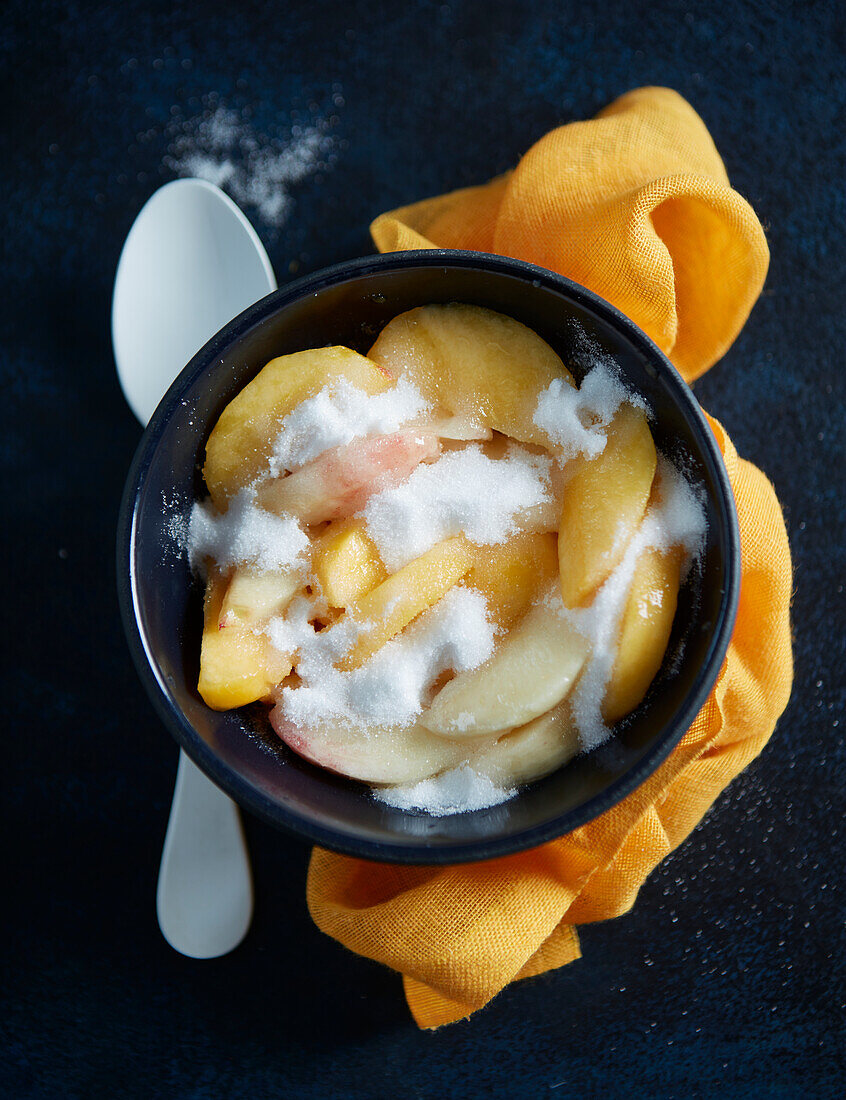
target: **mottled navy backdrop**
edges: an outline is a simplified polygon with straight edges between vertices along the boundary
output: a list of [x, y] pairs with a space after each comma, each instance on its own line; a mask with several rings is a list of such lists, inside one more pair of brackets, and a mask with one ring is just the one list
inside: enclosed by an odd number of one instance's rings
[[[2, 42], [2, 425], [0, 443], [11, 567], [4, 570], [4, 703], [2, 831], [10, 859], [4, 874], [0, 1089], [3, 1096], [569, 1097], [836, 1096], [843, 1085], [843, 578], [844, 36], [839, 4], [653, 2], [648, 4], [350, 2], [49, 4], [14, 0], [3, 5]], [[135, 680], [114, 605], [113, 529], [122, 481], [140, 432], [115, 382], [109, 335], [110, 286], [123, 239], [145, 198], [174, 173], [165, 163], [175, 133], [218, 97], [267, 138], [285, 143], [295, 127], [325, 122], [332, 163], [290, 188], [293, 206], [281, 228], [248, 206], [281, 280], [370, 250], [367, 222], [383, 209], [501, 173], [550, 126], [591, 115], [619, 93], [647, 82], [670, 85], [688, 97], [710, 127], [734, 185], [752, 202], [767, 229], [773, 260], [764, 295], [731, 353], [695, 388], [704, 405], [725, 423], [741, 452], [769, 472], [785, 505], [796, 565], [796, 686], [791, 704], [767, 750], [723, 796], [692, 838], [647, 883], [631, 916], [583, 930], [583, 961], [509, 989], [474, 1019], [434, 1034], [419, 1033], [408, 1018], [397, 976], [342, 949], [311, 926], [302, 897], [307, 848], [251, 819], [247, 824], [257, 883], [256, 923], [241, 949], [219, 962], [193, 962], [177, 956], [161, 941], [154, 917], [154, 886], [178, 753]]]

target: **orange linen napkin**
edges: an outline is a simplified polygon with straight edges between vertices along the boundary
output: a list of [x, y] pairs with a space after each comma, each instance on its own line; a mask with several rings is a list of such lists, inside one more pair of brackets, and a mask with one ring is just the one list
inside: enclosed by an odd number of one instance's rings
[[[576, 926], [627, 912], [650, 871], [691, 832], [720, 792], [762, 750], [788, 700], [793, 676], [789, 613], [793, 575], [784, 522], [773, 488], [759, 469], [740, 459], [722, 427], [711, 420], [733, 486], [740, 523], [743, 570], [737, 625], [717, 684], [680, 745], [654, 774], [620, 804], [578, 830], [534, 850], [483, 863], [442, 867], [410, 867], [366, 862], [314, 849], [308, 879], [308, 904], [316, 925], [352, 950], [402, 972], [407, 1000], [418, 1026], [432, 1028], [469, 1016], [515, 979], [539, 974], [580, 957]], [[558, 270], [615, 303], [649, 333], [689, 381], [703, 373], [733, 343], [762, 287], [769, 254], [760, 224], [750, 206], [730, 188], [724, 166], [702, 121], [681, 97], [668, 89], [644, 88], [621, 97], [592, 121], [561, 126], [535, 144], [511, 173], [482, 186], [431, 199], [377, 218], [371, 229], [380, 251], [427, 247], [469, 248], [510, 255]]]

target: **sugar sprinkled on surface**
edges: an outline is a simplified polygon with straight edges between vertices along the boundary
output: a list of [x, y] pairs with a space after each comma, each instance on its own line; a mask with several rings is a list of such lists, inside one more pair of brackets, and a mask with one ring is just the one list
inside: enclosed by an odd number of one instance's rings
[[178, 175], [203, 179], [227, 191], [239, 204], [256, 209], [267, 224], [278, 228], [286, 221], [292, 204], [290, 188], [314, 173], [331, 168], [337, 158], [337, 142], [331, 131], [334, 115], [327, 119], [318, 117], [308, 126], [293, 126], [288, 141], [268, 137], [253, 128], [248, 119], [248, 112], [235, 110], [213, 97], [202, 115], [186, 118], [177, 116], [168, 127], [167, 135], [170, 141], [163, 164]]
[[260, 572], [283, 571], [302, 566], [309, 547], [309, 538], [292, 516], [276, 516], [256, 506], [254, 490], [242, 489], [232, 500], [226, 513], [220, 516], [209, 504], [195, 503], [191, 512], [188, 536], [189, 559], [193, 568], [201, 569], [204, 559], [211, 558], [220, 566], [226, 568], [236, 565], [250, 566]]
[[465, 763], [459, 767], [442, 773], [435, 777], [413, 784], [374, 789], [373, 794], [375, 799], [390, 806], [405, 810], [420, 810], [437, 817], [483, 809], [498, 805], [514, 797], [518, 789], [497, 786], [489, 777], [480, 775]]
[[661, 493], [660, 501], [651, 507], [627, 548], [622, 561], [598, 592], [590, 605], [582, 609], [566, 609], [556, 591], [553, 600], [561, 613], [591, 644], [591, 654], [570, 696], [573, 717], [584, 751], [589, 751], [608, 739], [611, 731], [602, 718], [601, 707], [616, 658], [620, 622], [639, 557], [646, 548], [667, 550], [674, 546], [684, 546], [690, 564], [702, 550], [706, 527], [704, 506], [696, 490], [667, 459], [660, 457], [658, 471]]
[[367, 529], [388, 569], [394, 572], [444, 539], [463, 533], [471, 542], [482, 545], [503, 543], [515, 530], [520, 514], [551, 499], [551, 460], [512, 443], [501, 460], [490, 459], [479, 446], [471, 445], [459, 451], [448, 452], [432, 464], [418, 466], [405, 482], [372, 495], [363, 510]]
[[316, 614], [312, 600], [295, 599], [284, 615], [271, 620], [264, 629], [272, 644], [282, 652], [298, 651], [297, 671], [301, 681], [300, 686], [284, 688], [280, 696], [283, 715], [301, 727], [333, 720], [355, 725], [371, 723], [401, 727], [411, 725], [429, 701], [432, 684], [444, 670], [465, 671], [479, 666], [493, 654], [494, 627], [488, 618], [485, 599], [479, 591], [461, 586], [454, 588], [398, 636], [391, 640], [359, 668], [345, 673], [332, 666], [347, 651], [358, 635], [358, 626], [347, 616], [328, 629], [316, 631], [309, 620]]
[[432, 408], [408, 380], [400, 378], [394, 386], [376, 395], [369, 395], [342, 378], [332, 386], [327, 385], [315, 395], [303, 401], [284, 418], [274, 444], [271, 460], [271, 471], [276, 477], [284, 470], [293, 470], [316, 458], [331, 448], [345, 445], [357, 438], [391, 433]]
[[645, 410], [645, 404], [624, 386], [612, 361], [599, 358], [584, 378], [579, 389], [575, 389], [562, 379], [554, 379], [547, 389], [540, 394], [533, 419], [535, 424], [545, 432], [556, 455], [565, 461], [582, 453], [591, 459], [604, 451], [606, 440], [605, 431], [622, 403], [629, 403]]
[[[549, 435], [555, 458], [537, 454], [513, 442], [495, 459], [476, 444], [445, 453], [434, 463], [418, 466], [403, 484], [372, 494], [361, 515], [389, 571], [394, 572], [444, 539], [460, 533], [480, 546], [501, 543], [518, 529], [520, 518], [536, 507], [558, 507], [564, 461], [579, 454], [594, 456], [604, 449], [606, 428], [623, 401], [643, 407], [625, 388], [614, 368], [595, 354], [580, 391], [554, 382], [539, 398], [534, 422]], [[281, 688], [277, 702], [286, 719], [302, 729], [332, 722], [357, 727], [410, 727], [430, 701], [437, 681], [444, 672], [458, 673], [478, 667], [493, 654], [496, 630], [481, 593], [460, 584], [357, 669], [345, 673], [334, 667], [354, 645], [363, 627], [348, 614], [326, 629], [318, 623], [325, 610], [318, 596], [294, 598], [285, 613], [260, 628], [281, 652], [296, 653], [297, 685]], [[586, 609], [565, 609], [556, 591], [549, 598], [591, 644], [591, 655], [570, 699], [583, 750], [594, 748], [611, 735], [600, 710], [615, 659], [619, 623], [641, 551], [683, 544], [691, 558], [701, 552], [706, 518], [701, 498], [677, 468], [659, 457], [660, 496], [631, 541], [620, 564]], [[368, 396], [343, 380], [304, 402], [283, 421], [265, 477], [296, 468], [358, 437], [386, 434], [433, 411], [414, 387], [402, 380], [381, 395]], [[255, 487], [240, 492], [222, 517], [205, 504], [193, 506], [188, 542], [192, 564], [209, 555], [221, 565], [249, 564], [258, 569], [299, 569], [304, 575], [308, 536], [291, 516], [275, 516], [255, 506]], [[515, 795], [465, 765], [419, 783], [379, 790], [374, 797], [399, 808], [421, 810], [439, 816], [497, 805]]]
[[165, 539], [163, 548], [165, 560], [170, 557], [174, 561], [188, 556], [190, 532], [190, 506], [181, 495], [175, 491], [169, 493], [162, 490], [161, 497]]

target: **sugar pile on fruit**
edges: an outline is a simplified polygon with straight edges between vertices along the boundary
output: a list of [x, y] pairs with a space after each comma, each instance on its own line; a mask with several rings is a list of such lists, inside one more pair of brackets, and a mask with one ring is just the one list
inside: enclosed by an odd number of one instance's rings
[[366, 357], [341, 347], [308, 350], [272, 360], [224, 410], [208, 441], [204, 472], [211, 500], [194, 506], [190, 527], [190, 557], [207, 582], [199, 691], [209, 705], [222, 710], [261, 701], [270, 707], [271, 726], [289, 748], [321, 767], [369, 784], [390, 805], [442, 815], [492, 806], [610, 737], [612, 725], [639, 705], [661, 665], [670, 637], [679, 586], [704, 545], [705, 521], [701, 496], [654, 447], [644, 404], [624, 387], [613, 363], [591, 350], [580, 388], [550, 345], [517, 321], [475, 306], [422, 306], [391, 321]]

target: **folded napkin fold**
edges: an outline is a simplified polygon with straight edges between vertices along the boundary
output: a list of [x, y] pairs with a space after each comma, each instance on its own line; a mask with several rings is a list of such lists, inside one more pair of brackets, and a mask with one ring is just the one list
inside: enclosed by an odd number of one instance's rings
[[[618, 916], [629, 909], [650, 871], [689, 834], [721, 791], [763, 748], [788, 701], [792, 680], [790, 613], [792, 570], [784, 522], [773, 488], [760, 470], [740, 458], [719, 422], [709, 419], [723, 455], [736, 500], [741, 532], [742, 578], [737, 625], [715, 688], [678, 747], [653, 775], [622, 802], [584, 827], [534, 850], [482, 863], [442, 867], [411, 867], [367, 862], [314, 849], [308, 877], [307, 902], [316, 925], [352, 950], [401, 972], [409, 1007], [419, 1027], [432, 1028], [469, 1016], [515, 979], [536, 975], [580, 957], [576, 925]], [[685, 100], [670, 89], [643, 88], [622, 96], [591, 121], [563, 125], [536, 142], [513, 171], [484, 185], [424, 201], [378, 217], [371, 229], [380, 251], [433, 247], [473, 249], [513, 256], [558, 271], [604, 296], [644, 329], [690, 382], [705, 371], [730, 347], [760, 293], [769, 261], [763, 230], [749, 204], [730, 188], [724, 166], [703, 122]]]

